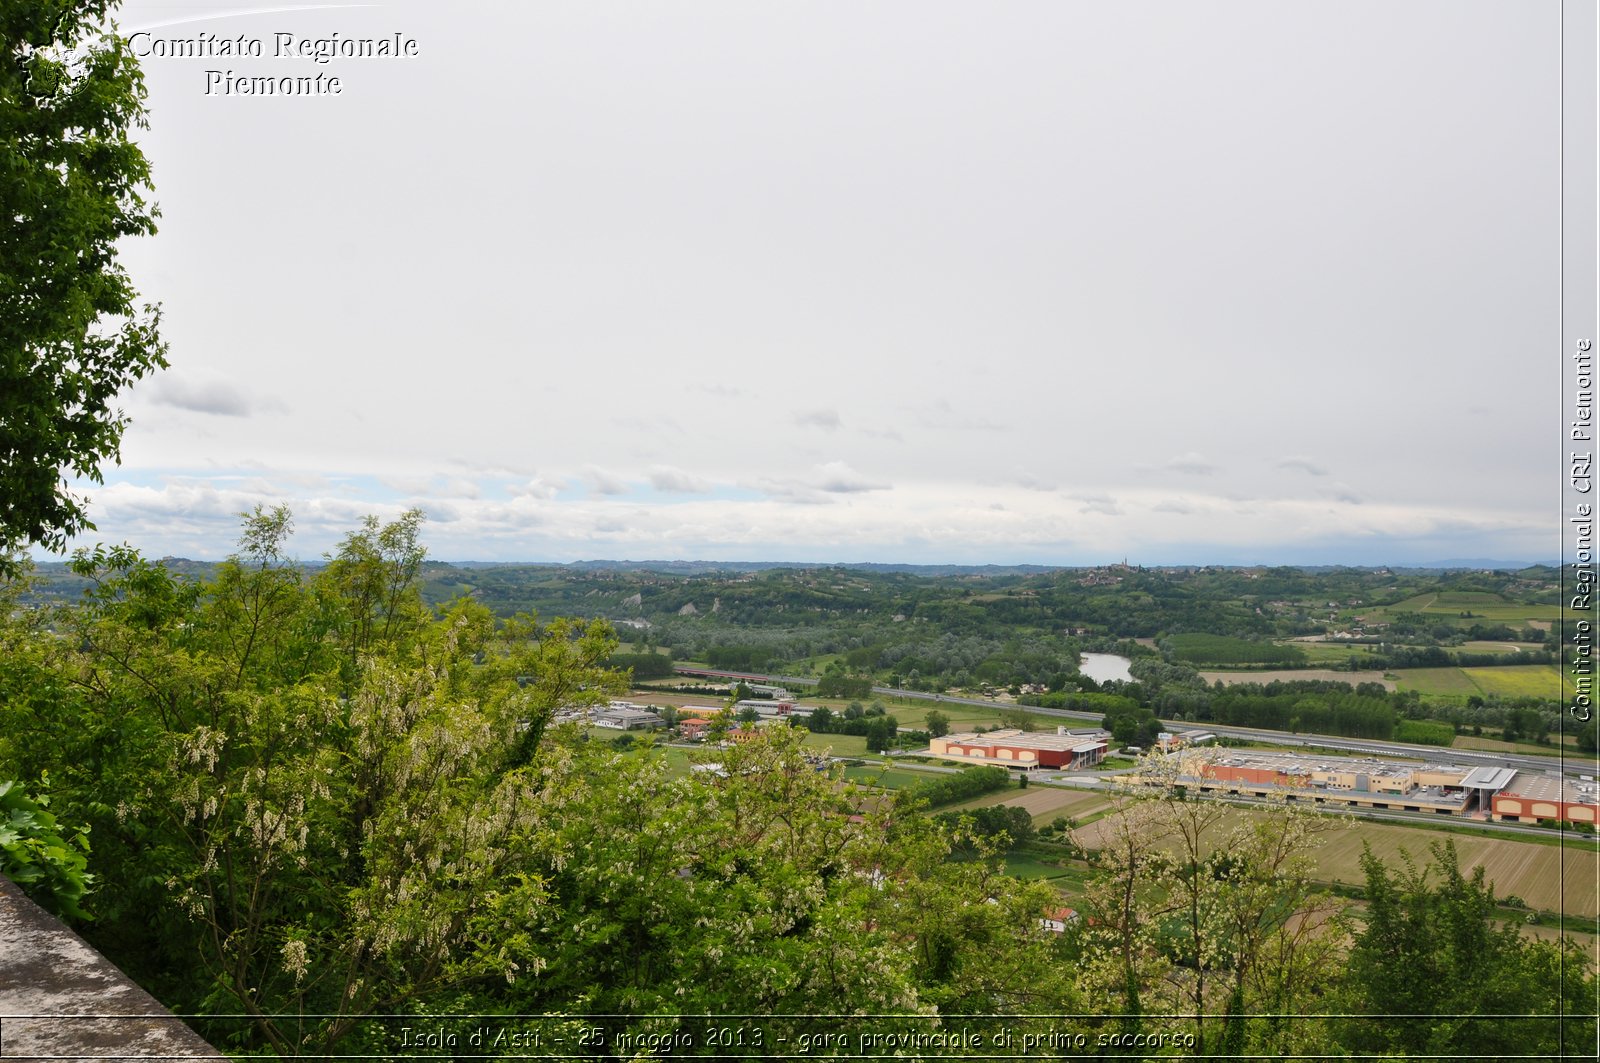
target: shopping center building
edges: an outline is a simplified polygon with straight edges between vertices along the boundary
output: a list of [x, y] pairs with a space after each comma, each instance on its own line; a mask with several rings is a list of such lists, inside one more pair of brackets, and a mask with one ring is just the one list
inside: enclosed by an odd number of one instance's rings
[[1591, 781], [1575, 782], [1509, 767], [1487, 767], [1396, 759], [1211, 749], [1180, 751], [1154, 761], [1145, 769], [1124, 778], [1137, 783], [1182, 785], [1189, 789], [1235, 796], [1271, 797], [1320, 805], [1463, 816], [1529, 822], [1544, 819], [1594, 824], [1600, 807], [1600, 787]]

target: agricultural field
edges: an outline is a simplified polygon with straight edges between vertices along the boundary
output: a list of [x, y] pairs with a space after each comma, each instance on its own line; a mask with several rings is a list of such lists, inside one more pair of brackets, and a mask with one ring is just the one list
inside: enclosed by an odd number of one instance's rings
[[1030, 880], [1043, 880], [1069, 896], [1082, 890], [1092, 875], [1091, 869], [1085, 863], [1065, 857], [1056, 858], [1046, 850], [1041, 850], [1031, 846], [1008, 853], [1004, 858], [1005, 872], [1010, 876]]
[[1600, 936], [1576, 930], [1563, 930], [1556, 927], [1517, 923], [1518, 928], [1523, 935], [1532, 938], [1554, 942], [1569, 936], [1586, 948], [1592, 962], [1600, 966]]
[[1053, 787], [1035, 787], [1024, 790], [1009, 789], [989, 794], [954, 805], [940, 811], [957, 811], [974, 808], [1000, 805], [1023, 808], [1032, 815], [1036, 827], [1047, 825], [1058, 816], [1079, 817], [1093, 813], [1109, 803], [1104, 794]]
[[844, 779], [863, 785], [897, 790], [913, 785], [924, 780], [928, 774], [871, 764], [844, 768]]
[[802, 742], [803, 747], [819, 751], [831, 751], [832, 755], [839, 757], [856, 757], [868, 754], [866, 736], [805, 732]]
[[[1589, 918], [1600, 916], [1600, 853], [1494, 835], [1475, 836], [1369, 821], [1356, 821], [1324, 836], [1315, 851], [1316, 876], [1326, 882], [1359, 885], [1365, 881], [1359, 862], [1365, 844], [1389, 866], [1400, 867], [1402, 850], [1419, 862], [1426, 862], [1433, 841], [1454, 840], [1465, 873], [1483, 865], [1498, 897], [1520, 896], [1531, 908]], [[1097, 847], [1110, 825], [1108, 817], [1072, 831], [1075, 842], [1089, 848]], [[1241, 817], [1267, 815], [1253, 810], [1232, 809], [1226, 821], [1233, 824]]]
[[[1370, 618], [1378, 614], [1419, 613], [1438, 616], [1445, 621], [1459, 620], [1467, 624], [1482, 620], [1506, 622], [1542, 620], [1551, 621], [1559, 618], [1559, 606], [1552, 604], [1533, 604], [1509, 602], [1499, 595], [1486, 592], [1460, 592], [1425, 593], [1393, 605], [1365, 611]], [[1470, 613], [1471, 617], [1462, 617], [1461, 613]]]
[[1168, 638], [1174, 660], [1195, 665], [1283, 665], [1303, 662], [1308, 658], [1299, 644], [1286, 645], [1272, 642], [1256, 642], [1237, 638], [1191, 632], [1173, 635]]
[[1454, 696], [1463, 698], [1473, 695], [1481, 695], [1482, 691], [1466, 674], [1465, 670], [1455, 667], [1404, 669], [1392, 674], [1398, 675], [1398, 685], [1400, 689], [1417, 691], [1426, 695]]
[[1530, 652], [1543, 651], [1548, 648], [1539, 644], [1495, 641], [1469, 640], [1462, 644], [1461, 649], [1466, 652], [1475, 653], [1487, 653], [1504, 654], [1518, 652]]
[[1069, 873], [1068, 869], [1058, 864], [1041, 860], [1033, 856], [1010, 853], [1004, 857], [1005, 873], [1013, 877], [1029, 880], [1054, 880], [1066, 877]]
[[1385, 673], [1374, 671], [1353, 672], [1340, 670], [1307, 668], [1264, 671], [1206, 671], [1197, 673], [1209, 684], [1219, 681], [1228, 686], [1244, 683], [1266, 684], [1276, 681], [1296, 681], [1319, 680], [1356, 684], [1371, 682], [1381, 683], [1388, 691], [1396, 690], [1396, 683], [1384, 678]]
[[970, 730], [977, 726], [992, 728], [1000, 724], [1000, 717], [995, 710], [955, 703], [932, 703], [923, 699], [895, 699], [894, 703], [885, 702], [888, 713], [896, 717], [902, 730], [926, 730], [926, 715], [932, 711], [939, 711], [949, 719], [952, 733]]
[[[1496, 739], [1466, 735], [1456, 735], [1451, 748], [1497, 752], [1511, 752], [1528, 755], [1559, 755], [1560, 751], [1556, 744], [1558, 736], [1550, 734], [1552, 744], [1544, 746], [1529, 742], [1507, 742]], [[1575, 735], [1562, 735], [1559, 744], [1575, 749], [1577, 740]]]
[[1294, 647], [1303, 652], [1307, 661], [1315, 665], [1334, 665], [1371, 655], [1376, 647], [1347, 641], [1311, 641], [1295, 639], [1297, 640], [1281, 640], [1276, 644]]
[[666, 762], [669, 777], [677, 778], [689, 775], [691, 765], [694, 761], [692, 751], [681, 747], [665, 747], [661, 752]]
[[1464, 669], [1466, 673], [1485, 695], [1498, 694], [1509, 697], [1542, 697], [1554, 699], [1571, 692], [1571, 683], [1566, 681], [1557, 665], [1541, 665], [1510, 666]]
[[1364, 881], [1359, 862], [1364, 842], [1388, 865], [1400, 866], [1402, 849], [1414, 858], [1427, 856], [1429, 842], [1448, 836], [1454, 840], [1465, 873], [1483, 865], [1498, 897], [1517, 896], [1536, 909], [1592, 918], [1600, 914], [1600, 893], [1597, 889], [1600, 854], [1491, 836], [1448, 835], [1397, 825], [1365, 823], [1326, 840], [1317, 853], [1318, 875], [1326, 880], [1355, 884]]
[[1398, 672], [1401, 689], [1416, 690], [1424, 694], [1464, 697], [1470, 696], [1537, 697], [1555, 699], [1563, 697], [1563, 685], [1570, 694], [1571, 686], [1556, 665], [1535, 664], [1531, 665], [1461, 668], [1452, 667], [1404, 669]]

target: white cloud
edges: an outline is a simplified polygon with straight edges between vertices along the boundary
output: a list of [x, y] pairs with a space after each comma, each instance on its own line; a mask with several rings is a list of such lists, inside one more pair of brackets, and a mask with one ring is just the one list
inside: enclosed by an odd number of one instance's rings
[[939, 398], [929, 406], [913, 410], [920, 424], [927, 428], [944, 431], [1003, 432], [1011, 430], [1014, 426], [974, 410], [967, 404], [957, 405], [944, 398]]
[[611, 496], [627, 494], [630, 488], [628, 484], [622, 479], [611, 473], [592, 466], [584, 468], [583, 479], [594, 494]]
[[1032, 491], [1048, 492], [1056, 490], [1056, 484], [1035, 476], [1029, 472], [1023, 471], [1014, 476], [1009, 482]]
[[887, 490], [890, 485], [870, 480], [858, 473], [843, 461], [835, 461], [816, 467], [817, 478], [812, 482], [816, 489], [831, 493], [854, 493]]
[[1335, 500], [1344, 503], [1354, 505], [1362, 504], [1363, 499], [1357, 495], [1352, 487], [1342, 482], [1332, 484], [1329, 493]]
[[1217, 471], [1217, 467], [1201, 455], [1191, 451], [1170, 460], [1166, 463], [1165, 467], [1170, 470], [1190, 475], [1211, 475]]
[[799, 427], [806, 428], [817, 428], [829, 432], [838, 430], [842, 424], [841, 418], [837, 412], [831, 409], [818, 409], [796, 413], [793, 418], [794, 424]]
[[708, 493], [711, 489], [711, 483], [672, 466], [655, 466], [650, 470], [649, 479], [652, 486], [658, 491], [674, 493]]
[[507, 489], [509, 493], [515, 497], [525, 497], [537, 499], [551, 499], [566, 486], [566, 481], [558, 479], [548, 479], [538, 476], [534, 476], [526, 481], [512, 486]]
[[[1360, 505], [1336, 499], [1264, 500], [1237, 507], [1221, 495], [1154, 491], [1082, 492], [1072, 497], [980, 484], [908, 483], [891, 491], [840, 461], [815, 467], [807, 478], [763, 485], [766, 498], [741, 500], [700, 496], [658, 507], [599, 494], [559, 500], [525, 494], [508, 499], [462, 498], [429, 501], [425, 540], [435, 558], [490, 560], [567, 560], [604, 557], [1011, 562], [1083, 564], [1125, 555], [1164, 562], [1213, 560], [1219, 543], [1245, 560], [1279, 561], [1303, 551], [1323, 557], [1330, 543], [1368, 552], [1365, 562], [1388, 563], [1478, 554], [1477, 541], [1544, 542], [1544, 525], [1501, 512], [1368, 501]], [[210, 481], [185, 474], [142, 486], [118, 481], [99, 488], [82, 484], [101, 530], [83, 542], [129, 540], [153, 556], [223, 557], [234, 549], [241, 511], [286, 503], [295, 514], [294, 552], [309, 558], [330, 550], [369, 513], [389, 521], [406, 505], [321, 492], [279, 495], [267, 479], [218, 478]], [[1409, 553], [1390, 551], [1383, 544], [1405, 542]], [[1149, 519], [1150, 514], [1176, 514], [1183, 520]]]
[[795, 477], [763, 477], [748, 485], [774, 499], [810, 505], [830, 504], [839, 495], [854, 495], [888, 490], [891, 485], [866, 478], [842, 460], [813, 466], [806, 475]]
[[[1546, 407], [1505, 384], [1505, 351], [1523, 349], [1545, 319], [1546, 175], [1536, 160], [1550, 118], [1543, 5], [1387, 5], [1380, 16], [1328, 21], [1318, 5], [1284, 5], [1268, 33], [1235, 2], [1167, 6], [1191, 57], [1228, 53], [1230, 65], [1104, 62], [1152, 46], [1140, 4], [1006, 5], [1005, 15], [925, 19], [907, 48], [903, 5], [823, 5], [799, 19], [784, 5], [751, 5], [741, 18], [700, 21], [667, 79], [655, 37], [619, 31], [608, 5], [446, 5], [399, 2], [350, 12], [347, 34], [376, 35], [397, 17], [426, 44], [473, 25], [475, 48], [435, 50], [427, 77], [397, 66], [334, 107], [284, 109], [236, 106], [222, 125], [184, 62], [147, 62], [143, 74], [163, 130], [145, 146], [164, 195], [183, 198], [156, 240], [126, 240], [126, 265], [162, 301], [174, 367], [132, 387], [120, 477], [165, 491], [190, 545], [205, 527], [208, 489], [224, 511], [258, 496], [379, 511], [377, 477], [457, 509], [433, 531], [457, 556], [593, 554], [594, 514], [628, 500], [649, 508], [605, 548], [661, 555], [724, 544], [726, 557], [843, 550], [938, 561], [951, 551], [1116, 556], [1141, 544], [1177, 560], [1231, 541], [1275, 554], [1314, 537], [1326, 562], [1357, 558], [1392, 531], [1403, 550], [1438, 526], [1393, 515], [1459, 513], [1498, 541], [1434, 556], [1516, 555], [1528, 526], [1547, 521]], [[450, 199], [457, 159], [381, 134], [398, 123], [498, 129], [499, 168], [529, 174], [537, 193], [504, 181]], [[1461, 475], [1443, 476], [1422, 408], [1469, 411], [1475, 429], [1450, 445]], [[1361, 54], [1363, 92], [1334, 94], [1303, 72]], [[266, 461], [261, 482], [166, 483], [170, 470], [239, 472], [248, 457]], [[300, 195], [306, 166], [324, 144], [346, 145], [313, 196]], [[433, 88], [437, 76], [479, 88], [471, 115]], [[1414, 152], [1419, 107], [1438, 129], [1473, 129]], [[309, 236], [339, 282], [302, 284]], [[1305, 44], [1301, 49], [1238, 45], [1241, 27]], [[523, 66], [563, 87], [529, 107]], [[703, 480], [754, 487], [754, 501], [693, 490]], [[1355, 125], [1363, 135], [1330, 157], [1323, 132]], [[310, 32], [319, 16], [286, 11], [281, 29]], [[835, 67], [819, 92], [814, 58], [825, 52]], [[1496, 64], [1461, 64], [1458, 55], [1488, 49]], [[139, 533], [169, 542], [155, 517]], [[325, 473], [322, 486], [279, 469]], [[1450, 350], [1447, 375], [1429, 358]]]
[[1115, 499], [1105, 494], [1069, 496], [1081, 504], [1080, 513], [1090, 513], [1108, 516], [1121, 516], [1123, 512], [1119, 507]]
[[1322, 477], [1328, 474], [1327, 469], [1315, 463], [1309, 458], [1297, 456], [1292, 456], [1279, 462], [1278, 467], [1282, 469], [1301, 471], [1315, 477]]
[[433, 476], [429, 477], [380, 477], [379, 482], [400, 493], [425, 498], [450, 498], [475, 499], [481, 496], [481, 489], [475, 481], [462, 477]]
[[252, 396], [228, 381], [217, 379], [200, 381], [177, 376], [164, 375], [156, 378], [149, 388], [150, 401], [155, 404], [211, 415], [242, 418], [265, 412], [286, 412], [287, 408], [281, 400], [257, 395]]

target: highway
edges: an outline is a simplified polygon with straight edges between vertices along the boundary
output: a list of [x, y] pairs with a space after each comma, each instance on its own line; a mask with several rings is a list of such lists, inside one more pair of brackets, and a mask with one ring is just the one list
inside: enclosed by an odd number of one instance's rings
[[[1399, 756], [1457, 763], [1513, 767], [1523, 771], [1577, 776], [1598, 774], [1594, 758], [1574, 757], [1564, 758], [1497, 752], [1486, 752], [1331, 736], [1223, 726], [1207, 723], [1187, 724], [1223, 737], [1282, 745], [1312, 747], [1349, 754]], [[874, 694], [995, 710], [1024, 709], [1031, 713], [1074, 721], [1098, 724], [1104, 714], [1021, 705], [991, 700], [922, 692], [875, 685]], [[730, 678], [795, 687], [816, 685], [817, 678], [776, 675], [765, 676], [700, 669], [677, 669], [684, 675]]]

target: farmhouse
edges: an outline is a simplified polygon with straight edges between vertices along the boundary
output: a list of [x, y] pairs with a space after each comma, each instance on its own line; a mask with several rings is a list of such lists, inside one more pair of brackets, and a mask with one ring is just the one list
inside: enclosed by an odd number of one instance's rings
[[1036, 734], [1014, 729], [1003, 729], [982, 734], [962, 733], [931, 739], [929, 752], [933, 756], [966, 763], [984, 763], [1025, 770], [1040, 768], [1065, 769], [1082, 769], [1098, 764], [1106, 752], [1105, 739], [1089, 736]]
[[1076, 910], [1069, 907], [1053, 907], [1047, 909], [1040, 921], [1041, 928], [1047, 931], [1059, 934], [1065, 932], [1069, 924], [1075, 922], [1080, 918]]
[[698, 740], [704, 737], [712, 725], [711, 720], [701, 717], [680, 718], [677, 726], [682, 737], [687, 740]]

